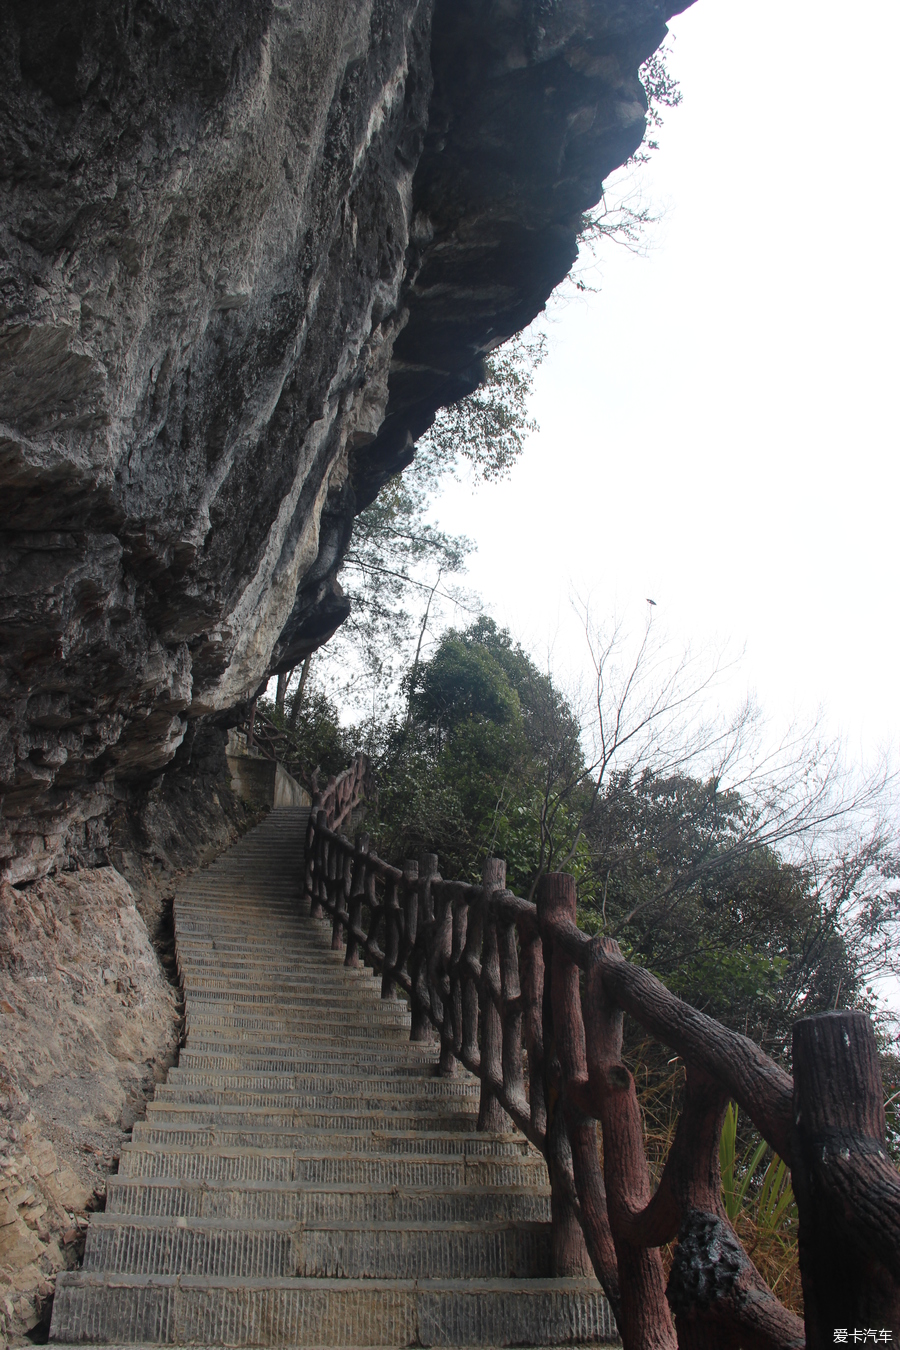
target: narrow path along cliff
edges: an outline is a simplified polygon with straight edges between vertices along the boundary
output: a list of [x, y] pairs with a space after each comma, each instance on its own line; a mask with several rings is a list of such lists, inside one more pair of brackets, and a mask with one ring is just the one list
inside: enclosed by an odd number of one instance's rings
[[211, 867], [181, 885], [176, 900], [176, 939], [186, 998], [187, 1045], [122, 1155], [119, 1174], [110, 1184], [106, 1212], [90, 1222], [83, 1271], [59, 1277], [51, 1334], [54, 1341], [169, 1344], [357, 1346], [553, 1345], [615, 1340], [614, 1322], [596, 1280], [551, 1278], [549, 1189], [544, 1158], [520, 1135], [477, 1132], [478, 1082], [472, 1077], [436, 1078], [437, 1046], [410, 1043], [406, 1001], [383, 1001], [371, 971], [347, 969], [331, 945], [330, 925], [310, 918], [300, 898], [307, 811], [281, 807]]

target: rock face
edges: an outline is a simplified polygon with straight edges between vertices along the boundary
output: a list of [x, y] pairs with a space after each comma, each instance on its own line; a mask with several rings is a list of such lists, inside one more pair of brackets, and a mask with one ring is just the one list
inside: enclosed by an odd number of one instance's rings
[[163, 975], [130, 886], [111, 866], [41, 880], [24, 893], [0, 881], [0, 1344], [29, 1332], [45, 1318], [57, 1273], [81, 1259], [85, 1210], [96, 1207], [127, 1131], [142, 1112], [146, 1096], [174, 1060], [180, 1036], [176, 992]]
[[25, 882], [69, 861], [90, 865], [102, 859], [110, 804], [123, 783], [161, 772], [194, 719], [229, 708], [326, 639], [347, 613], [335, 578], [355, 514], [407, 462], [436, 409], [477, 385], [484, 353], [529, 322], [573, 262], [579, 214], [598, 199], [603, 178], [640, 143], [646, 107], [636, 70], [659, 42], [680, 0], [139, 0], [125, 8], [111, 0], [9, 0], [0, 13], [0, 453], [4, 530], [0, 559], [1, 864], [8, 881]]

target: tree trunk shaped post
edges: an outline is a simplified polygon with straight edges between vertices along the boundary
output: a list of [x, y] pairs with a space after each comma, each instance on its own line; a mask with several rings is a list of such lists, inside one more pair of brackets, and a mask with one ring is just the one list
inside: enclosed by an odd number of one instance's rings
[[481, 1039], [480, 1056], [481, 1088], [478, 1122], [478, 1131], [505, 1133], [513, 1129], [512, 1122], [496, 1097], [493, 1084], [502, 1084], [502, 1022], [497, 1004], [501, 991], [497, 927], [491, 904], [492, 891], [505, 888], [506, 864], [502, 859], [488, 858], [484, 862], [482, 878], [483, 892], [481, 904], [483, 937], [479, 999]]
[[325, 879], [324, 875], [327, 858], [327, 845], [323, 832], [327, 827], [327, 812], [320, 808], [316, 814], [316, 842], [313, 892], [311, 897], [310, 918], [321, 918], [323, 914], [322, 898], [325, 893]]
[[799, 1020], [793, 1027], [794, 1125], [792, 1144], [792, 1180], [799, 1213], [799, 1259], [804, 1298], [808, 1350], [834, 1345], [836, 1329], [889, 1329], [900, 1340], [900, 1180], [888, 1154], [880, 1068], [873, 1027], [864, 1012], [824, 1013]]
[[344, 916], [348, 915], [354, 863], [353, 855], [350, 851], [336, 848], [336, 873], [331, 950], [340, 951], [344, 946]]
[[602, 1123], [605, 1184], [601, 1184], [596, 1148], [579, 1156], [579, 1141], [572, 1140], [576, 1177], [586, 1236], [597, 1273], [605, 1287], [610, 1272], [615, 1273], [617, 1297], [616, 1317], [625, 1350], [675, 1350], [679, 1343], [666, 1298], [666, 1278], [659, 1249], [626, 1240], [619, 1224], [611, 1224], [608, 1207], [614, 1219], [643, 1210], [650, 1200], [651, 1188], [639, 1105], [633, 1077], [621, 1060], [623, 1036], [623, 1012], [605, 994], [598, 954], [621, 959], [621, 952], [613, 939], [595, 937], [585, 980], [585, 1007], [590, 1029], [586, 1050], [592, 1101]]
[[427, 981], [428, 953], [433, 915], [431, 905], [431, 879], [438, 873], [438, 860], [435, 854], [425, 854], [419, 859], [417, 894], [417, 928], [410, 970], [411, 984], [411, 1023], [410, 1040], [418, 1042], [429, 1042], [433, 1040], [433, 1032], [429, 1014], [430, 1010], [430, 995]]
[[398, 893], [398, 882], [394, 880], [385, 881], [384, 916], [384, 957], [382, 969], [381, 998], [389, 1000], [396, 997], [396, 982], [395, 977], [400, 945], [400, 909]]
[[524, 1077], [522, 1029], [523, 1025], [522, 990], [520, 978], [516, 925], [512, 918], [501, 918], [497, 924], [498, 949], [502, 999], [502, 1074], [504, 1093], [507, 1101], [516, 1104], [527, 1114], [528, 1108]]
[[542, 1016], [544, 980], [544, 968], [542, 944], [536, 924], [523, 922], [519, 927], [520, 950], [520, 977], [522, 992], [524, 1042], [527, 1054], [529, 1085], [529, 1105], [532, 1128], [538, 1136], [546, 1133], [547, 1119], [544, 1086], [544, 1058]]
[[[454, 1052], [454, 1041], [451, 972], [453, 941], [453, 922], [452, 887], [441, 887], [432, 908], [433, 918], [430, 935], [428, 967], [428, 984], [431, 995], [432, 1014], [437, 1024], [440, 1042], [439, 1076], [453, 1078], [456, 1074], [456, 1060]], [[432, 881], [440, 880], [436, 875]], [[436, 893], [432, 890], [433, 900]]]
[[355, 837], [355, 853], [353, 861], [353, 871], [348, 904], [348, 927], [346, 944], [345, 967], [359, 968], [359, 940], [355, 934], [361, 930], [361, 912], [366, 883], [367, 858], [370, 848], [369, 834], [361, 833]]
[[551, 1215], [554, 1264], [557, 1277], [589, 1274], [593, 1270], [579, 1219], [571, 1146], [565, 1118], [565, 1080], [574, 1077], [587, 1084], [587, 1071], [580, 1001], [579, 972], [576, 963], [554, 942], [553, 932], [555, 925], [576, 924], [576, 892], [574, 878], [564, 873], [549, 873], [539, 879], [536, 900], [545, 961], [543, 1024], [547, 1115], [546, 1154], [551, 1187]]
[[399, 943], [397, 961], [397, 969], [411, 977], [411, 956], [416, 939], [418, 896], [417, 890], [418, 861], [407, 859], [403, 863], [399, 897], [400, 908], [399, 919]]
[[317, 837], [315, 827], [315, 812], [311, 809], [307, 825], [304, 855], [305, 860], [304, 873], [304, 897], [307, 904], [312, 904], [314, 892], [315, 870], [315, 861], [317, 845]]
[[463, 988], [464, 978], [462, 969], [463, 953], [465, 949], [468, 925], [469, 902], [467, 894], [454, 899], [452, 906], [452, 943], [450, 965], [450, 995], [449, 1006], [452, 1019], [453, 1037], [453, 1052], [458, 1059], [463, 1053]]

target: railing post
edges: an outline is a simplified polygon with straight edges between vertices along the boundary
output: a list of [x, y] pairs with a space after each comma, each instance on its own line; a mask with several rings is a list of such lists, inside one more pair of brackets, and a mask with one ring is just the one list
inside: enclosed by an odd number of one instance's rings
[[351, 968], [359, 968], [359, 941], [355, 935], [361, 928], [361, 920], [362, 898], [365, 892], [366, 878], [366, 856], [369, 852], [370, 842], [368, 834], [361, 833], [356, 836], [352, 878], [348, 903], [348, 928], [344, 966]]
[[339, 951], [343, 949], [343, 919], [339, 916], [343, 913], [348, 913], [353, 871], [353, 856], [348, 849], [335, 846], [336, 855], [335, 866], [336, 880], [334, 896], [332, 935], [332, 950]]
[[304, 855], [305, 862], [304, 881], [304, 897], [307, 904], [311, 906], [313, 900], [315, 877], [315, 860], [317, 844], [317, 839], [315, 821], [315, 810], [311, 809], [309, 815], [307, 825]]
[[403, 879], [401, 883], [399, 928], [399, 943], [397, 959], [397, 969], [412, 976], [412, 963], [410, 959], [416, 937], [417, 929], [418, 895], [417, 891], [418, 861], [406, 859], [402, 867]]
[[433, 918], [430, 934], [430, 950], [428, 964], [428, 978], [433, 1014], [437, 1020], [440, 1043], [439, 1075], [443, 1077], [454, 1077], [456, 1073], [456, 1060], [454, 1052], [454, 1020], [453, 1015], [451, 971], [453, 944], [453, 909], [450, 891], [445, 887], [438, 895], [437, 905], [433, 907]]
[[512, 1122], [496, 1097], [492, 1083], [502, 1084], [502, 1021], [497, 1003], [501, 996], [501, 982], [496, 920], [491, 907], [491, 895], [494, 890], [506, 888], [506, 863], [503, 859], [489, 858], [484, 862], [482, 878], [483, 892], [481, 902], [483, 939], [479, 996], [481, 1039], [480, 1065], [481, 1085], [478, 1131], [505, 1133], [513, 1129]]
[[396, 995], [396, 982], [394, 977], [396, 970], [400, 946], [400, 928], [401, 916], [398, 892], [398, 882], [390, 881], [385, 884], [384, 918], [385, 929], [384, 944], [384, 958], [382, 974], [381, 993], [382, 999], [394, 999]]
[[793, 1027], [794, 1127], [792, 1142], [792, 1181], [799, 1212], [799, 1257], [804, 1299], [808, 1350], [834, 1345], [836, 1329], [889, 1329], [900, 1339], [900, 1179], [887, 1154], [885, 1117], [878, 1054], [872, 1024], [863, 1012], [833, 1012], [801, 1019]]
[[323, 916], [322, 899], [325, 893], [325, 878], [324, 874], [327, 862], [327, 844], [322, 832], [327, 828], [327, 817], [324, 809], [319, 809], [316, 814], [315, 859], [313, 871], [313, 886], [310, 907], [310, 917], [319, 918]]
[[522, 989], [520, 977], [516, 926], [514, 920], [501, 918], [496, 925], [502, 1002], [502, 1076], [504, 1092], [507, 1101], [516, 1104], [523, 1112], [528, 1113], [523, 1061], [522, 1028], [523, 1024]]
[[438, 873], [438, 860], [435, 854], [426, 854], [419, 860], [418, 873], [415, 934], [411, 935], [414, 943], [410, 968], [411, 992], [411, 1022], [410, 1041], [427, 1042], [433, 1040], [433, 1030], [429, 1015], [430, 1001], [427, 979], [428, 953], [427, 949], [432, 919], [430, 881]]
[[564, 873], [549, 873], [540, 878], [536, 894], [539, 925], [544, 949], [545, 971], [543, 1017], [545, 1092], [548, 1119], [545, 1148], [551, 1187], [551, 1217], [554, 1265], [557, 1276], [571, 1276], [592, 1273], [592, 1267], [579, 1220], [571, 1149], [564, 1116], [564, 1058], [577, 1059], [586, 1080], [587, 1075], [580, 1006], [579, 974], [577, 964], [554, 946], [553, 927], [555, 923], [576, 922], [576, 894], [574, 878]]

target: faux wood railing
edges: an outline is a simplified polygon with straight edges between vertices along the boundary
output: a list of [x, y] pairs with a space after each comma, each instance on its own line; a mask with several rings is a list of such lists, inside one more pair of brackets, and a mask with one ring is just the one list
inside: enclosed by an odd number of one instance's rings
[[[364, 752], [359, 752], [352, 761], [349, 767], [338, 776], [332, 776], [322, 789], [314, 789], [310, 819], [310, 833], [314, 829], [324, 811], [324, 825], [331, 830], [340, 830], [355, 809], [371, 795], [373, 786], [369, 758]], [[313, 855], [307, 840], [307, 859]]]
[[[833, 1013], [802, 1019], [793, 1028], [794, 1081], [753, 1042], [677, 999], [652, 975], [628, 962], [610, 938], [590, 938], [576, 926], [575, 881], [564, 873], [544, 876], [533, 904], [505, 890], [505, 862], [488, 859], [480, 886], [441, 879], [434, 854], [396, 868], [377, 857], [364, 833], [353, 844], [334, 827], [336, 810], [321, 807], [311, 813], [305, 883], [313, 915], [331, 917], [333, 949], [346, 948], [345, 965], [368, 964], [381, 974], [382, 997], [409, 999], [413, 1041], [439, 1041], [439, 1074], [454, 1075], [458, 1061], [481, 1079], [479, 1129], [519, 1128], [544, 1154], [549, 1170], [554, 1258], [558, 1275], [595, 1271], [614, 1309], [625, 1350], [811, 1350], [835, 1343], [835, 1332], [889, 1332], [900, 1341], [900, 1179], [888, 1156], [878, 1059], [872, 1025], [861, 1012]], [[790, 1167], [799, 1214], [799, 1249], [806, 1322], [783, 1307], [748, 1257], [722, 1205], [718, 1145], [728, 1100], [734, 1099]], [[634, 1079], [621, 1060], [623, 1013], [682, 1058], [686, 1067], [685, 1100], [673, 1144], [653, 1194]], [[667, 1282], [660, 1247], [678, 1241]]]

